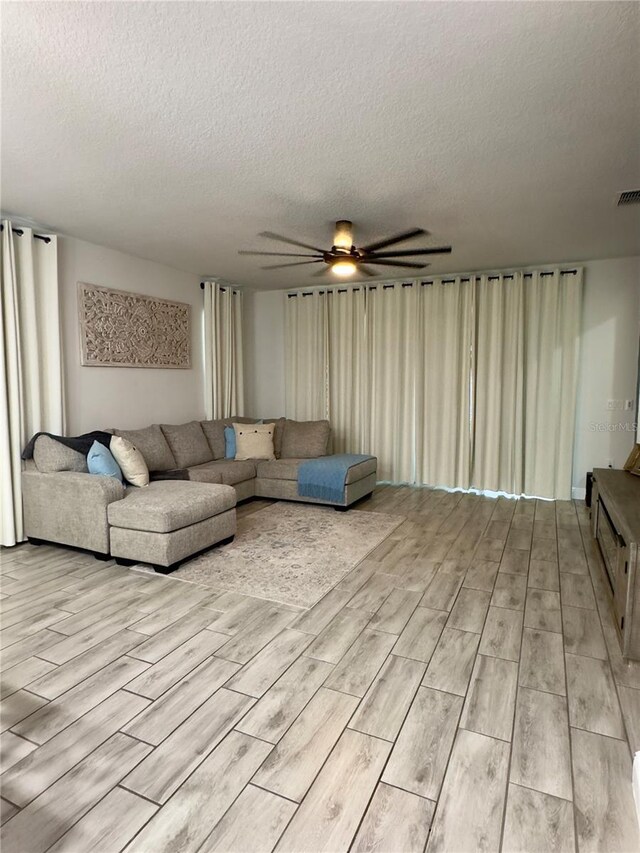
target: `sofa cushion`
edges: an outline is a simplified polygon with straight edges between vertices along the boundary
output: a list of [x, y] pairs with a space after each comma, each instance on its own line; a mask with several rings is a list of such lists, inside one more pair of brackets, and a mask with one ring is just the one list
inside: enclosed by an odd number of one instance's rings
[[187, 478], [189, 481], [215, 484], [221, 484], [222, 480], [220, 472], [214, 466], [216, 461], [205, 463], [197, 466], [193, 466], [187, 469]]
[[251, 460], [223, 460], [214, 463], [216, 467], [220, 472], [223, 484], [234, 485], [255, 478], [256, 474], [256, 463]]
[[275, 425], [273, 441], [274, 445], [274, 451], [276, 459], [281, 458], [282, 450], [282, 441], [286, 419], [282, 417], [277, 419], [273, 418], [263, 419], [263, 424], [269, 424], [273, 423]]
[[273, 437], [275, 424], [243, 424], [235, 423], [234, 427], [236, 442], [235, 460], [275, 459]]
[[94, 441], [87, 455], [87, 464], [89, 473], [100, 476], [111, 476], [123, 483], [123, 476], [120, 468], [109, 449], [99, 442]]
[[255, 423], [257, 419], [239, 417], [214, 420], [207, 420], [200, 422], [203, 431], [213, 454], [213, 459], [225, 459], [225, 443], [224, 430], [226, 426], [232, 426], [233, 422], [244, 423]]
[[172, 425], [162, 424], [161, 428], [174, 456], [178, 468], [185, 468], [214, 460], [214, 456], [200, 423], [195, 420], [181, 425]]
[[189, 472], [189, 479], [201, 482], [221, 482], [227, 485], [234, 485], [256, 477], [256, 463], [249, 460], [216, 460], [204, 465], [190, 467]]
[[110, 443], [110, 450], [116, 462], [121, 470], [125, 480], [134, 486], [139, 487], [148, 487], [150, 478], [149, 470], [145, 460], [140, 450], [131, 442], [121, 436], [112, 436]]
[[224, 426], [225, 448], [225, 459], [235, 459], [236, 453], [236, 436], [234, 426]]
[[38, 471], [45, 473], [54, 473], [63, 471], [88, 472], [87, 462], [85, 455], [45, 435], [41, 435], [36, 440], [33, 450], [33, 458]]
[[326, 455], [330, 432], [330, 426], [328, 420], [302, 422], [287, 419], [284, 427], [282, 441], [281, 458], [314, 458]]
[[207, 420], [201, 422], [201, 427], [209, 445], [213, 455], [213, 459], [220, 459], [225, 457], [225, 445], [224, 430], [226, 425], [224, 420]]
[[135, 430], [115, 430], [115, 435], [125, 438], [137, 447], [141, 452], [150, 471], [161, 471], [173, 469], [179, 467], [159, 425], [155, 424], [143, 429]]
[[[273, 461], [262, 461], [257, 464], [257, 476], [261, 479], [288, 480], [297, 480], [299, 464], [308, 460], [305, 458], [289, 458]], [[377, 469], [377, 457], [371, 457], [349, 468], [346, 479], [346, 485], [357, 482], [371, 474], [375, 474]]]
[[374, 456], [370, 456], [369, 458], [351, 467], [349, 470], [345, 481], [347, 485], [358, 481], [372, 474], [377, 474], [377, 458]]
[[227, 486], [179, 481], [159, 481], [151, 483], [145, 490], [128, 489], [123, 500], [112, 502], [107, 511], [109, 524], [115, 527], [161, 533], [166, 533], [183, 528], [214, 516], [233, 508], [236, 503], [235, 490]]
[[297, 480], [299, 462], [306, 461], [298, 458], [288, 458], [279, 460], [267, 461], [262, 461], [257, 463], [257, 474], [258, 478], [284, 480]]

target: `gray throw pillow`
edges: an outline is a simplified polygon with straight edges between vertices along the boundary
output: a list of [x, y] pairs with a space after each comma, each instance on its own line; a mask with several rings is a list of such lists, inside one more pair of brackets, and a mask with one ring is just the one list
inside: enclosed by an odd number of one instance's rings
[[225, 442], [224, 435], [225, 421], [221, 419], [217, 420], [212, 420], [202, 421], [200, 425], [207, 440], [214, 459], [221, 459], [225, 457]]
[[212, 461], [214, 457], [204, 432], [199, 422], [194, 421], [179, 425], [160, 425], [174, 456], [178, 468], [186, 468]]
[[330, 434], [330, 426], [328, 420], [300, 422], [287, 419], [284, 426], [282, 439], [281, 458], [316, 458], [326, 455]]
[[274, 451], [276, 459], [281, 458], [282, 452], [282, 442], [286, 420], [284, 417], [278, 419], [272, 418], [264, 418], [262, 423], [267, 424], [273, 423], [275, 426], [273, 441], [274, 445]]

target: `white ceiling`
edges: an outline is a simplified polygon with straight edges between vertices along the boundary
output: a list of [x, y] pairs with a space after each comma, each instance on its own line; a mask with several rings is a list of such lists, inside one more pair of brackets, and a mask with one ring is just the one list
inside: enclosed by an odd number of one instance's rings
[[640, 4], [633, 2], [435, 2], [145, 2], [3, 2], [2, 7], [2, 208], [58, 231], [197, 273], [215, 275], [260, 288], [286, 287], [313, 281], [304, 268], [267, 273], [258, 269], [263, 260], [237, 256], [241, 247], [277, 251], [279, 246], [255, 235], [268, 229], [328, 248], [333, 219], [354, 220], [357, 245], [415, 225], [431, 230], [431, 244], [451, 242], [453, 255], [432, 261], [431, 271], [469, 270], [640, 254], [640, 207], [615, 208], [618, 191], [640, 187]]

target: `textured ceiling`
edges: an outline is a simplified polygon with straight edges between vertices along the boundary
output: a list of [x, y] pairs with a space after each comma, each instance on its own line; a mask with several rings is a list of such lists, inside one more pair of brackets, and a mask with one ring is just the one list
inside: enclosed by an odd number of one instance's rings
[[451, 242], [453, 255], [432, 261], [435, 272], [640, 254], [640, 207], [615, 208], [616, 193], [640, 186], [640, 3], [219, 2], [63, 3], [3, 2], [2, 13], [2, 208], [58, 231], [197, 273], [216, 275], [256, 287], [285, 287], [315, 280], [299, 269], [268, 273], [259, 270], [260, 259], [237, 257], [238, 248], [279, 248], [256, 234], [269, 229], [317, 244], [330, 246], [332, 220], [352, 218], [359, 244], [414, 225], [430, 229], [432, 243]]

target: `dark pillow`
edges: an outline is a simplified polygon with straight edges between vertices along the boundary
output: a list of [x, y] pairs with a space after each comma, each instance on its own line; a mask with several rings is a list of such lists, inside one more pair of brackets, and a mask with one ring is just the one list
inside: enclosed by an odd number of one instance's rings
[[330, 426], [328, 420], [300, 422], [287, 419], [285, 423], [282, 437], [281, 458], [314, 458], [326, 455], [330, 434]]

